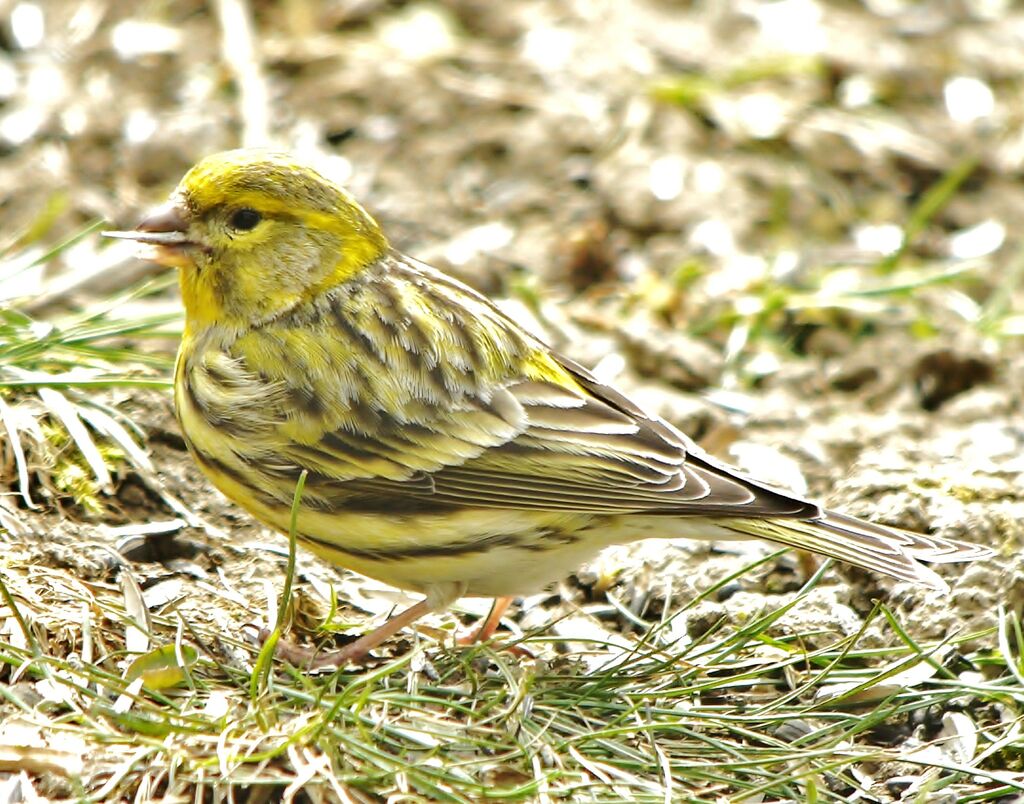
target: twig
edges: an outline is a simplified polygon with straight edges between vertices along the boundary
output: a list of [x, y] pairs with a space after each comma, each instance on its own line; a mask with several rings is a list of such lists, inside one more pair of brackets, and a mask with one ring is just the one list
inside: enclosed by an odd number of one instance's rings
[[269, 125], [269, 93], [256, 46], [251, 11], [245, 0], [217, 0], [216, 5], [218, 21], [222, 32], [222, 48], [225, 61], [233, 77], [239, 93], [242, 128], [242, 144], [246, 146], [265, 145], [270, 142]]

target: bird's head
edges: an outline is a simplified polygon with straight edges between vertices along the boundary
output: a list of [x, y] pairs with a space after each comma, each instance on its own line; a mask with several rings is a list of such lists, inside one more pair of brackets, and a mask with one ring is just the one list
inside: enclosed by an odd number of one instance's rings
[[266, 321], [354, 277], [367, 266], [380, 259], [389, 246], [378, 224], [345, 190], [313, 169], [285, 153], [243, 148], [206, 157], [187, 172], [165, 205], [153, 211], [132, 231], [104, 233], [152, 246], [146, 257], [162, 264], [179, 268], [187, 321], [191, 327], [215, 323], [242, 328]]

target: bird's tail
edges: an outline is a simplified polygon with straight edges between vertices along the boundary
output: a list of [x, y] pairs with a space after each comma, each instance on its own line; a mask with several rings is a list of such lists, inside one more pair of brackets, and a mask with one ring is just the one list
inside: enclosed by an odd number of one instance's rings
[[948, 591], [948, 584], [934, 571], [920, 562], [948, 563], [974, 560], [990, 556], [994, 551], [980, 545], [906, 531], [869, 522], [835, 512], [825, 510], [820, 517], [811, 519], [731, 519], [721, 525], [739, 534], [751, 536], [830, 557], [902, 580], [922, 584], [941, 591]]

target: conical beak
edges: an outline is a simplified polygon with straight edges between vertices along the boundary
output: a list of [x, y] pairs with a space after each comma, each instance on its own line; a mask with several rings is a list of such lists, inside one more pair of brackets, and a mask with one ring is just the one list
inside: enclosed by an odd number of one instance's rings
[[170, 265], [179, 265], [182, 260], [182, 252], [195, 244], [188, 239], [188, 215], [176, 204], [168, 203], [154, 210], [139, 223], [134, 231], [105, 231], [101, 234], [107, 237], [132, 240], [141, 243], [156, 246], [152, 254], [147, 256], [154, 261]]

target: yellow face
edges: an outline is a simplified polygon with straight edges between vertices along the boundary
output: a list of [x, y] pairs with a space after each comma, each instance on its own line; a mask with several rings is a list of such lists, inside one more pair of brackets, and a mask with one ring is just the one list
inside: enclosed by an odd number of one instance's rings
[[106, 233], [152, 246], [147, 258], [181, 270], [181, 283], [187, 319], [192, 326], [219, 324], [238, 328], [262, 322], [351, 278], [383, 255], [388, 245], [378, 225], [342, 188], [285, 154], [244, 148], [210, 156], [195, 165], [184, 177], [166, 204], [145, 218], [134, 231]]

